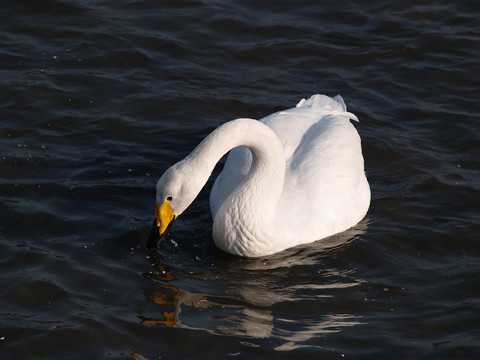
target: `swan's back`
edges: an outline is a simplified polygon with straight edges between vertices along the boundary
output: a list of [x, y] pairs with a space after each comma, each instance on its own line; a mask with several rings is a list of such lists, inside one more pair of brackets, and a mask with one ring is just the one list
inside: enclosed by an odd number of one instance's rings
[[271, 128], [279, 138], [284, 146], [285, 154], [285, 158], [287, 162], [287, 168], [293, 154], [308, 131], [314, 124], [318, 122], [327, 114], [346, 112], [346, 107], [343, 100], [340, 96], [333, 98], [323, 95], [315, 95], [307, 100], [303, 99], [298, 103], [296, 107], [272, 114], [260, 120], [263, 123]]
[[[307, 100], [300, 101], [295, 108], [277, 112], [260, 120], [274, 131], [283, 145], [286, 167], [284, 190], [277, 206], [277, 211], [279, 226], [287, 222], [282, 219], [296, 215], [299, 229], [305, 229], [309, 234], [298, 233], [298, 236], [312, 236], [312, 232], [321, 238], [346, 229], [340, 229], [344, 223], [355, 224], [365, 216], [370, 200], [370, 191], [365, 175], [359, 135], [348, 118], [357, 119], [354, 115], [346, 112], [345, 104], [340, 96], [333, 98], [322, 95], [315, 95]], [[212, 216], [215, 217], [220, 207], [226, 199], [242, 181], [250, 169], [251, 163], [251, 152], [242, 146], [232, 150], [227, 159], [223, 170], [215, 182], [210, 198]]]

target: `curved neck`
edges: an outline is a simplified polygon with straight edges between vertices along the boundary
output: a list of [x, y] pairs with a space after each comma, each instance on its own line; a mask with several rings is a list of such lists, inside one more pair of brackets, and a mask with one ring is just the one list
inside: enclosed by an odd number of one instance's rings
[[285, 163], [282, 144], [274, 132], [267, 126], [256, 120], [248, 119], [238, 119], [226, 123], [215, 130], [202, 141], [182, 162], [184, 166], [196, 168], [195, 176], [199, 188], [194, 190], [196, 197], [208, 179], [218, 161], [230, 150], [239, 146], [246, 146], [252, 152], [252, 164], [246, 180], [237, 188], [237, 192], [248, 193], [251, 186], [255, 183], [254, 193], [257, 209], [262, 211], [261, 216], [270, 215], [275, 208], [272, 203], [276, 204], [282, 192], [285, 173]]

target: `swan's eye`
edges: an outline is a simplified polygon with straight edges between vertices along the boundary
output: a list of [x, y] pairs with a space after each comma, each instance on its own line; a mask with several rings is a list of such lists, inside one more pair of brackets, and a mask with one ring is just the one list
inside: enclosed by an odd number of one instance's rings
[[170, 201], [174, 198], [172, 196], [168, 196], [167, 199], [169, 201]]

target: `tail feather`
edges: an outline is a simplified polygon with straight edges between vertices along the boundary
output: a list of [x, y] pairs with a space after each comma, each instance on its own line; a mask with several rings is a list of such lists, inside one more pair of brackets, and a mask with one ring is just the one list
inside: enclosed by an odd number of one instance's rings
[[304, 107], [317, 108], [326, 114], [334, 116], [344, 116], [350, 119], [354, 120], [358, 122], [358, 118], [353, 114], [346, 111], [346, 106], [344, 101], [342, 97], [338, 95], [333, 98], [323, 95], [317, 94], [312, 96], [308, 99], [303, 99], [295, 106], [298, 108]]

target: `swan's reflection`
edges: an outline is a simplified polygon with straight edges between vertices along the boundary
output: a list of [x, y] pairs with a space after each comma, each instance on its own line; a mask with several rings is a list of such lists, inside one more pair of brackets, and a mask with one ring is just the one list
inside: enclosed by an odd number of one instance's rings
[[[156, 273], [143, 274], [157, 285], [156, 289], [149, 288], [143, 290], [145, 298], [149, 301], [158, 305], [161, 310], [162, 318], [155, 318], [140, 316], [142, 324], [155, 326], [160, 325], [171, 326], [208, 331], [216, 333], [247, 336], [260, 339], [271, 335], [273, 318], [270, 310], [256, 308], [243, 301], [227, 296], [215, 296], [203, 293], [196, 293], [160, 282]], [[162, 273], [167, 274], [171, 281], [171, 274], [161, 265]], [[250, 298], [247, 290], [242, 292], [244, 300]]]
[[[299, 347], [313, 337], [323, 334], [337, 332], [346, 327], [350, 327], [361, 323], [358, 317], [343, 311], [333, 314], [331, 304], [336, 301], [335, 294], [342, 289], [359, 286], [360, 282], [351, 269], [321, 268], [321, 275], [312, 277], [312, 267], [319, 266], [319, 261], [342, 251], [349, 242], [365, 230], [366, 221], [351, 230], [331, 238], [329, 243], [315, 243], [292, 249], [270, 257], [255, 259], [245, 259], [228, 257], [229, 263], [219, 263], [215, 270], [196, 273], [175, 269], [169, 270], [158, 253], [151, 259], [154, 270], [143, 275], [155, 286], [143, 289], [144, 296], [150, 303], [155, 304], [155, 312], [153, 316], [139, 316], [143, 324], [153, 326], [172, 326], [205, 331], [217, 334], [241, 336], [259, 339], [273, 336], [286, 342], [277, 350], [288, 350]], [[329, 310], [322, 313], [323, 303]], [[331, 249], [325, 250], [327, 244]]]

